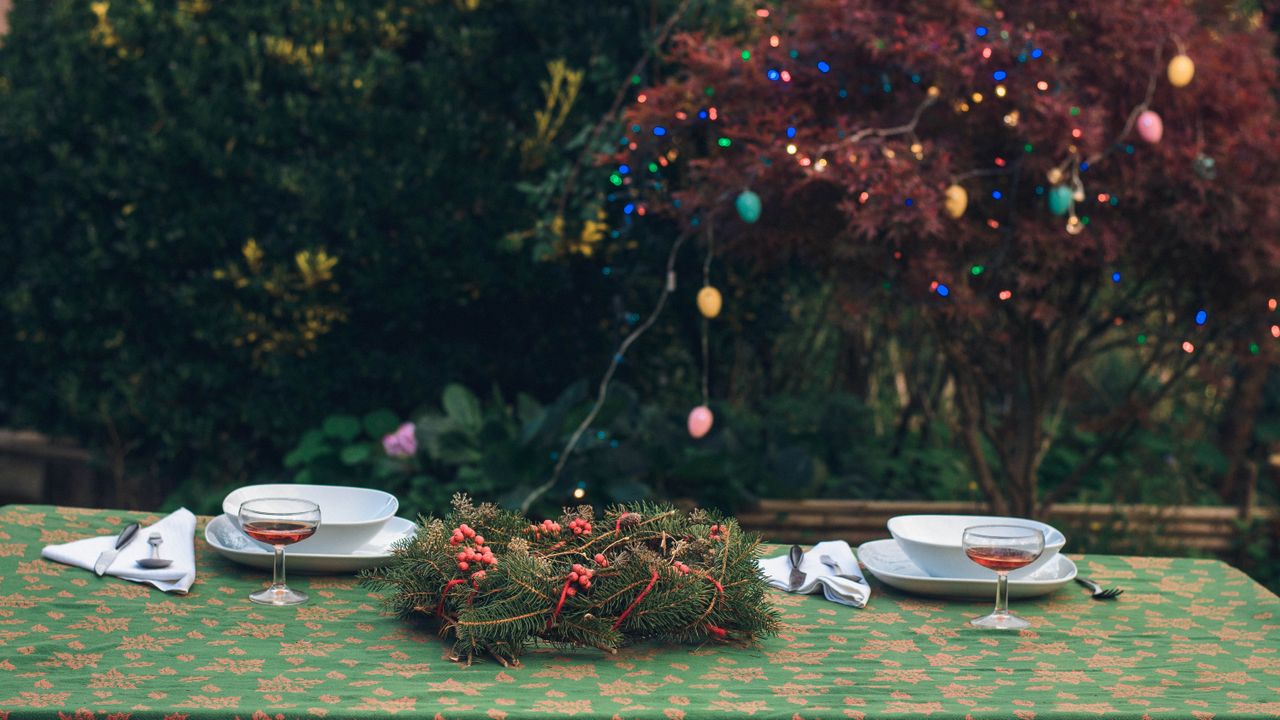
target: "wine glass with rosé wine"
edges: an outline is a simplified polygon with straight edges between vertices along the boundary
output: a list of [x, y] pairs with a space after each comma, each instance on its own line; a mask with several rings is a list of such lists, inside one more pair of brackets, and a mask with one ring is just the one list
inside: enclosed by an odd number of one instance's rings
[[1030, 564], [1040, 557], [1044, 548], [1044, 536], [1040, 530], [1023, 526], [999, 525], [988, 525], [966, 528], [963, 533], [962, 540], [964, 553], [974, 562], [997, 573], [996, 605], [991, 614], [969, 621], [973, 626], [989, 629], [1022, 629], [1030, 627], [1030, 623], [1010, 613], [1008, 607], [1008, 572]]
[[315, 502], [294, 498], [257, 498], [245, 502], [239, 507], [238, 516], [243, 533], [256, 540], [274, 547], [273, 583], [270, 587], [248, 595], [251, 601], [261, 604], [284, 606], [300, 604], [309, 600], [306, 594], [287, 587], [285, 580], [285, 562], [284, 551], [286, 546], [303, 541], [315, 533], [321, 521], [320, 507]]

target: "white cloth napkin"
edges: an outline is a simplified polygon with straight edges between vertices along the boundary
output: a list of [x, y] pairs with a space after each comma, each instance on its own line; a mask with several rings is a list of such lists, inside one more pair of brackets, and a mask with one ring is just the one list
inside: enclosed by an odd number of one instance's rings
[[[821, 562], [821, 556], [826, 555], [838, 565], [840, 574], [855, 575], [865, 578], [849, 545], [844, 541], [826, 541], [815, 544], [804, 556], [800, 568], [806, 575], [806, 580], [795, 592], [802, 594], [810, 594], [821, 588], [827, 600], [863, 609], [870, 597], [871, 589], [867, 583], [836, 577], [837, 571]], [[791, 565], [788, 554], [776, 557], [760, 559], [757, 563], [769, 584], [781, 590], [791, 591], [790, 580]]]
[[[105, 573], [131, 581], [148, 583], [166, 592], [187, 593], [195, 579], [194, 537], [196, 518], [188, 509], [182, 507], [149, 527], [141, 527], [131, 542], [122, 548]], [[42, 551], [41, 556], [46, 559], [90, 570], [102, 552], [113, 548], [119, 532], [46, 547]], [[150, 556], [151, 548], [146, 539], [154, 532], [162, 536], [161, 556], [174, 561], [169, 567], [158, 569], [145, 569], [136, 564], [137, 560]]]

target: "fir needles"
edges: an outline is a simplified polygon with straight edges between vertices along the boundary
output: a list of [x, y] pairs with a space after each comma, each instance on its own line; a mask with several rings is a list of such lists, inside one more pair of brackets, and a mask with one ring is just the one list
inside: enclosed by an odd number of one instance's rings
[[[386, 593], [385, 608], [404, 617], [427, 614], [439, 620], [441, 634], [454, 640], [455, 658], [468, 662], [488, 654], [504, 665], [518, 665], [518, 655], [537, 642], [614, 651], [625, 643], [643, 640], [666, 642], [753, 642], [778, 631], [778, 615], [766, 599], [766, 586], [756, 565], [759, 537], [744, 533], [735, 521], [699, 509], [686, 513], [668, 505], [646, 503], [611, 507], [598, 520], [591, 505], [566, 508], [561, 518], [535, 524], [524, 516], [489, 504], [475, 505], [464, 495], [456, 495], [448, 517], [423, 519], [416, 535], [398, 548], [391, 564], [363, 575], [365, 585]], [[488, 562], [474, 562], [477, 556], [490, 557]]]

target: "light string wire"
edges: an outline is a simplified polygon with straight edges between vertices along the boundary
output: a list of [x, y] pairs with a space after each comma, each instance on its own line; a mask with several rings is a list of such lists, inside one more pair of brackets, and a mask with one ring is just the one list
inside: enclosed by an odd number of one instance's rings
[[[656, 321], [676, 287], [675, 262], [679, 251], [693, 232], [687, 229], [674, 241], [668, 256], [665, 283], [652, 311], [620, 344], [598, 386], [596, 399], [590, 411], [567, 441], [548, 480], [531, 491], [521, 504], [521, 511], [526, 512], [533, 503], [554, 488], [582, 436], [601, 411], [612, 380], [627, 351]], [[837, 141], [819, 146], [812, 156], [820, 157], [844, 145], [855, 145], [870, 137], [883, 139], [903, 135], [913, 137], [925, 111], [941, 99], [941, 93], [931, 87], [907, 123], [890, 127], [865, 128]], [[1113, 142], [1088, 157], [1085, 162], [1092, 165], [1108, 156], [1121, 141], [1131, 133], [1138, 117], [1149, 108], [1157, 88], [1164, 47], [1171, 38], [1181, 52], [1185, 52], [1183, 42], [1175, 35], [1166, 35], [1157, 46], [1154, 55], [1154, 68], [1150, 74], [1144, 99], [1131, 110], [1122, 129]], [[619, 89], [609, 110], [593, 128], [583, 151], [571, 169], [558, 202], [559, 213], [563, 212], [579, 171], [599, 135], [620, 110], [631, 83], [629, 77]], [[669, 35], [693, 1], [685, 0], [665, 22], [651, 46], [636, 64], [632, 76], [638, 74]], [[709, 404], [709, 319], [703, 316], [701, 331], [701, 392], [703, 405]], [[1016, 165], [1010, 168], [969, 170], [952, 176], [952, 181], [957, 183], [967, 179], [1017, 173]], [[714, 257], [714, 234], [711, 222], [706, 222], [707, 250], [703, 265], [703, 287], [710, 287], [710, 267]], [[1062, 172], [1079, 157], [1074, 151], [1056, 167]], [[1079, 163], [1075, 163], [1072, 175], [1073, 189], [1083, 187], [1079, 177]], [[1068, 213], [1074, 217], [1074, 196]], [[759, 173], [759, 168], [754, 168], [752, 179]]]
[[670, 295], [676, 290], [677, 284], [675, 265], [679, 251], [692, 234], [692, 230], [686, 230], [676, 238], [667, 256], [665, 282], [653, 308], [645, 320], [623, 339], [614, 354], [598, 386], [596, 398], [591, 409], [577, 427], [560, 453], [550, 478], [532, 490], [521, 503], [520, 509], [522, 513], [527, 513], [532, 504], [555, 487], [561, 476], [569, 458], [574, 451], [582, 436], [598, 415], [606, 400], [611, 382], [628, 349], [652, 327], [663, 310]]
[[596, 142], [606, 126], [615, 121], [629, 92], [632, 78], [638, 76], [657, 51], [667, 40], [679, 21], [689, 9], [693, 0], [684, 0], [668, 18], [643, 54], [634, 65], [631, 72], [619, 87], [609, 109], [597, 122], [588, 136], [587, 140], [566, 177], [563, 188], [557, 202], [557, 217], [563, 216], [577, 179], [583, 166], [594, 151]]
[[[709, 329], [710, 319], [704, 315], [701, 324], [701, 382], [702, 406], [709, 406]], [[703, 265], [703, 288], [711, 287], [710, 278], [710, 269], [714, 254], [714, 232], [712, 223], [706, 224], [707, 247], [706, 254]]]

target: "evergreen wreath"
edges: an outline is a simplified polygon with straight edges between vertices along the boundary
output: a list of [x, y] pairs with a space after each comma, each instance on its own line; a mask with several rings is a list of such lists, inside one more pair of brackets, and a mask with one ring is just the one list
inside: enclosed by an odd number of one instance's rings
[[454, 639], [454, 659], [468, 663], [487, 653], [504, 665], [519, 665], [518, 655], [539, 641], [561, 646], [594, 647], [613, 653], [622, 644], [644, 640], [667, 642], [753, 642], [778, 631], [779, 614], [766, 599], [767, 586], [755, 562], [761, 539], [743, 531], [735, 521], [698, 508], [688, 513], [669, 505], [645, 503], [608, 508], [598, 522], [590, 505], [566, 508], [560, 519], [533, 523], [523, 515], [488, 504], [475, 505], [460, 493], [453, 498], [453, 511], [444, 518], [421, 518], [416, 535], [400, 542], [389, 565], [362, 574], [364, 585], [389, 594], [383, 601], [388, 610], [406, 618], [425, 614], [438, 619], [440, 635]]

